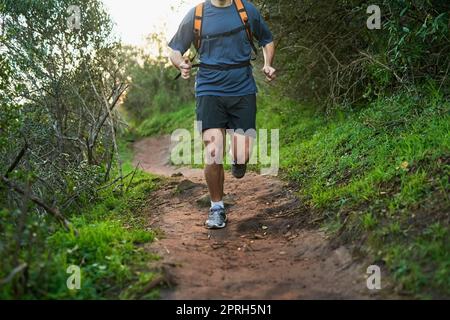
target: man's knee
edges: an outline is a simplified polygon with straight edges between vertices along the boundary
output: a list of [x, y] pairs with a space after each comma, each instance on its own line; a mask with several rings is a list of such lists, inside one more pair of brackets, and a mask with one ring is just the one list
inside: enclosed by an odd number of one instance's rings
[[223, 145], [220, 143], [210, 142], [206, 144], [205, 151], [205, 155], [206, 163], [209, 164], [223, 164]]
[[224, 130], [220, 129], [207, 129], [203, 134], [203, 139], [205, 146], [205, 160], [207, 165], [216, 164], [223, 164], [224, 152]]

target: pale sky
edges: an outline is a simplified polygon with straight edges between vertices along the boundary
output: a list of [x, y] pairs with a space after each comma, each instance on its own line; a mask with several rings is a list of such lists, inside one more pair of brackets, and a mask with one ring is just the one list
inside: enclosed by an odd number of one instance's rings
[[168, 41], [176, 31], [180, 22], [188, 11], [202, 0], [163, 0], [159, 1], [155, 0], [102, 0], [106, 8], [110, 14], [116, 25], [115, 29], [125, 44], [129, 44], [142, 47], [145, 43], [145, 36], [155, 32], [163, 32]]

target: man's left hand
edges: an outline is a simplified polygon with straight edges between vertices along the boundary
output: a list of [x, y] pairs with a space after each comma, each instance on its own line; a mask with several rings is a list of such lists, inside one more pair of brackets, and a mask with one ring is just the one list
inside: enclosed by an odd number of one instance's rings
[[270, 82], [273, 81], [276, 77], [276, 69], [271, 66], [264, 66], [262, 69], [262, 71], [265, 75], [266, 76], [266, 80]]

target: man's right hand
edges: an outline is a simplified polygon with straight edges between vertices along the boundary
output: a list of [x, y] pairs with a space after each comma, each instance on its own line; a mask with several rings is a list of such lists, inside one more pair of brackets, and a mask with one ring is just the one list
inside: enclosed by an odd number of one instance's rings
[[192, 64], [188, 58], [186, 58], [179, 66], [179, 68], [181, 72], [181, 77], [186, 80], [190, 78], [192, 68]]

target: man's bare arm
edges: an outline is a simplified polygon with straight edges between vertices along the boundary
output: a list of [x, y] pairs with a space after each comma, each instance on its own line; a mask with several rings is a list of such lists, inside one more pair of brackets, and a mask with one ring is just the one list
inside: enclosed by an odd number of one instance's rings
[[189, 79], [192, 67], [192, 64], [188, 58], [183, 57], [183, 56], [180, 52], [176, 50], [172, 50], [169, 57], [172, 63], [175, 67], [181, 71], [181, 75], [183, 79]]
[[273, 67], [273, 63], [275, 54], [275, 47], [274, 42], [271, 42], [264, 46], [263, 48], [264, 62], [264, 66], [262, 70], [265, 75], [267, 80], [270, 81], [274, 80], [276, 77], [276, 71]]

